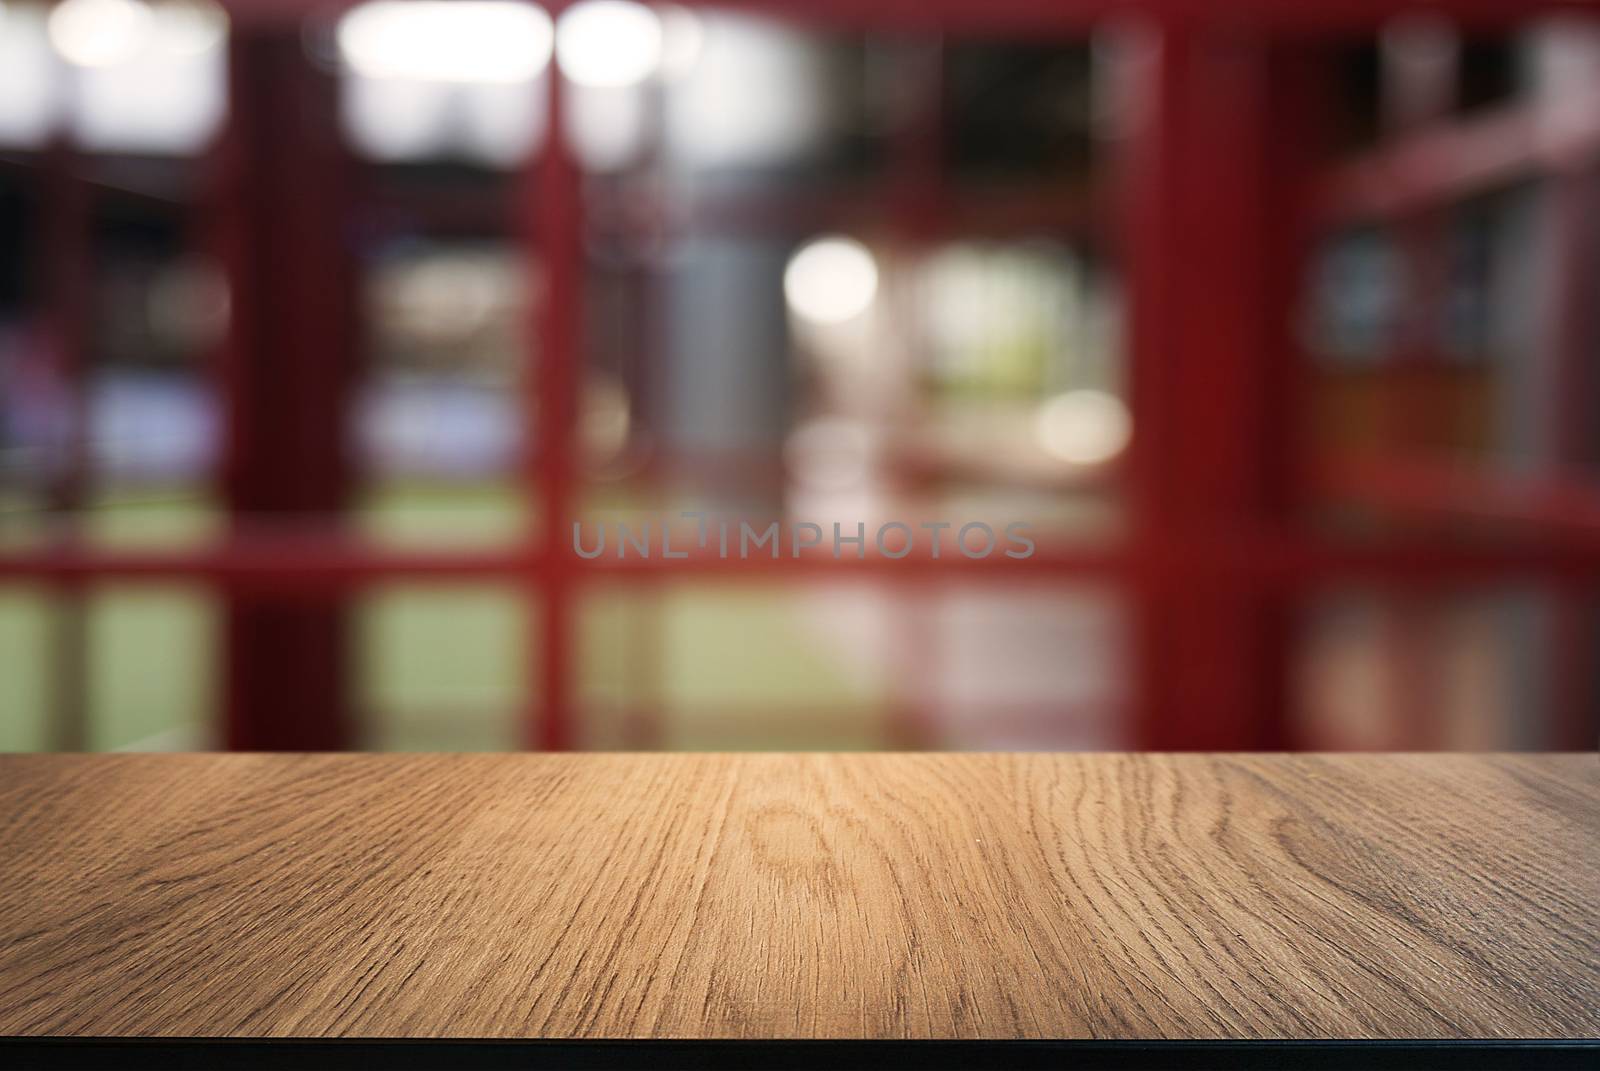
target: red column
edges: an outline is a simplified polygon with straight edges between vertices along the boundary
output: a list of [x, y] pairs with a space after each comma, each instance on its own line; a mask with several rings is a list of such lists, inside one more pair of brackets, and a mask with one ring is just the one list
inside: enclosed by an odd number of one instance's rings
[[[231, 294], [231, 323], [220, 370], [226, 424], [222, 486], [235, 531], [327, 522], [344, 507], [352, 473], [346, 413], [358, 348], [355, 266], [348, 209], [349, 162], [340, 137], [335, 77], [310, 64], [298, 26], [236, 28], [230, 47], [230, 119], [220, 152], [215, 224]], [[228, 747], [253, 750], [336, 749], [352, 740], [345, 689], [345, 609], [334, 597], [282, 598], [256, 593], [230, 595], [227, 609], [225, 690]]]
[[[93, 321], [93, 193], [83, 173], [85, 161], [66, 136], [60, 134], [45, 152], [36, 195], [40, 211], [40, 225], [31, 262], [40, 266], [36, 298], [39, 339], [46, 357], [55, 401], [63, 405], [68, 436], [50, 474], [47, 507], [68, 538], [78, 538], [88, 476], [88, 437], [86, 396], [91, 344], [89, 326]], [[88, 748], [89, 718], [86, 689], [87, 634], [82, 584], [65, 580], [55, 587], [55, 628], [53, 640], [54, 706], [50, 737], [53, 750], [74, 751]]]
[[1130, 466], [1130, 513], [1145, 569], [1134, 628], [1137, 743], [1162, 749], [1274, 749], [1291, 743], [1289, 711], [1290, 610], [1282, 595], [1252, 588], [1245, 570], [1196, 568], [1193, 547], [1261, 536], [1288, 522], [1291, 490], [1299, 483], [1294, 457], [1299, 367], [1291, 329], [1302, 264], [1302, 176], [1317, 82], [1310, 56], [1246, 31], [1168, 24], [1142, 32], [1124, 53], [1125, 132], [1118, 186], [1126, 214], [1122, 249], [1129, 296], [1131, 389], [1136, 435]]
[[528, 731], [529, 744], [549, 750], [566, 750], [574, 745], [575, 580], [579, 561], [571, 550], [578, 468], [577, 412], [583, 365], [582, 330], [585, 260], [582, 176], [566, 133], [565, 96], [569, 89], [553, 59], [547, 77], [548, 117], [546, 141], [533, 172], [530, 236], [539, 256], [539, 288], [534, 301], [537, 358], [525, 379], [530, 396], [527, 408], [535, 429], [529, 469], [529, 494], [539, 504], [546, 546], [534, 593], [540, 607], [537, 658], [542, 705]]
[[[1595, 459], [1590, 414], [1600, 397], [1596, 387], [1593, 355], [1598, 341], [1591, 301], [1597, 278], [1594, 244], [1600, 215], [1593, 168], [1577, 165], [1557, 173], [1550, 181], [1551, 215], [1555, 226], [1549, 227], [1551, 292], [1547, 297], [1546, 336], [1535, 358], [1549, 363], [1545, 401], [1550, 415], [1546, 441], [1536, 448], [1547, 466], [1565, 479], [1591, 471]], [[1591, 749], [1600, 735], [1600, 681], [1595, 668], [1595, 653], [1600, 643], [1600, 610], [1594, 603], [1595, 594], [1558, 586], [1553, 592], [1554, 601], [1549, 666], [1551, 685], [1551, 723], [1539, 744], [1573, 751]]]
[[[895, 56], [905, 100], [909, 102], [890, 148], [886, 211], [894, 241], [891, 254], [910, 268], [937, 238], [948, 204], [944, 133], [948, 49], [942, 38], [905, 42]], [[939, 641], [938, 612], [943, 594], [931, 572], [925, 580], [898, 586], [889, 595], [894, 626], [888, 654], [893, 671], [885, 738], [889, 747], [910, 750], [940, 746], [942, 722], [949, 715], [937, 703]], [[911, 393], [932, 361], [911, 287], [891, 287], [888, 298], [910, 362], [905, 391], [881, 418], [890, 427], [917, 403]], [[909, 491], [904, 471], [890, 472], [890, 492], [898, 497]]]

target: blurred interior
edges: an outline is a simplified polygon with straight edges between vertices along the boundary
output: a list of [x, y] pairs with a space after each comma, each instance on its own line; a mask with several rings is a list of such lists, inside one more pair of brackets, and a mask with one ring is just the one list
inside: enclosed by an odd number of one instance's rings
[[[519, 0], [64, 0], [0, 0], [0, 750], [670, 748], [1548, 749], [1594, 747], [1600, 724], [1600, 20], [1580, 4], [1441, 2], [1419, 16], [1378, 0], [1115, 4], [749, 0], [653, 5], [595, 0], [549, 9]], [[682, 510], [765, 520], [1029, 523], [1033, 559], [577, 560], [567, 540], [572, 519], [644, 519]]]

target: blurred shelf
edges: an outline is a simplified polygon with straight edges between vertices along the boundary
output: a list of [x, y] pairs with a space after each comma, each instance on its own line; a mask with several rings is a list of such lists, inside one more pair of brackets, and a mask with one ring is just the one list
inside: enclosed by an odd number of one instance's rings
[[1423, 210], [1445, 207], [1484, 192], [1552, 172], [1577, 171], [1593, 165], [1600, 154], [1600, 100], [1575, 94], [1555, 105], [1516, 102], [1479, 115], [1436, 121], [1328, 169], [1319, 190], [1320, 211], [1324, 224], [1341, 225], [1384, 222]]

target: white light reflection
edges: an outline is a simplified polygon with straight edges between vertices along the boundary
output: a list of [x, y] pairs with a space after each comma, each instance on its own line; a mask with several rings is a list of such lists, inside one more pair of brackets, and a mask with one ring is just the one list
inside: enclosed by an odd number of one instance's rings
[[542, 72], [550, 59], [553, 34], [550, 18], [541, 7], [511, 0], [379, 0], [350, 9], [339, 21], [335, 35], [343, 58], [356, 72], [367, 77], [484, 84], [504, 84], [532, 80]]
[[77, 66], [95, 68], [115, 65], [136, 55], [145, 45], [152, 21], [150, 8], [140, 0], [65, 0], [51, 11], [48, 21], [48, 33], [52, 46], [63, 59]]
[[785, 296], [792, 311], [803, 319], [822, 324], [844, 323], [864, 313], [874, 301], [878, 285], [877, 265], [870, 251], [858, 241], [846, 237], [830, 236], [814, 240], [796, 252], [789, 261], [784, 278]]
[[1099, 464], [1111, 460], [1123, 451], [1131, 438], [1132, 422], [1126, 406], [1114, 395], [1099, 390], [1084, 389], [1067, 392], [1046, 401], [1037, 412], [1035, 427], [1037, 441], [1046, 452], [1063, 461], [1079, 465]]
[[660, 68], [663, 52], [662, 22], [651, 8], [627, 0], [587, 0], [562, 13], [556, 31], [556, 52], [562, 72], [578, 85], [599, 88], [625, 87], [645, 81]]

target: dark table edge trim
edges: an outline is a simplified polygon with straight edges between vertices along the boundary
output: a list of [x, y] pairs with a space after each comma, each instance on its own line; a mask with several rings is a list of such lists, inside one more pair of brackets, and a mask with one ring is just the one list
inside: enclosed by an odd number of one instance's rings
[[469, 1071], [535, 1068], [702, 1068], [903, 1066], [925, 1071], [942, 1068], [1053, 1068], [1128, 1071], [1175, 1068], [1256, 1069], [1414, 1071], [1453, 1069], [1536, 1071], [1593, 1068], [1600, 1057], [1600, 1039], [1416, 1040], [1105, 1041], [1087, 1040], [603, 1040], [95, 1038], [0, 1037], [0, 1062], [18, 1068], [295, 1068], [448, 1068]]

